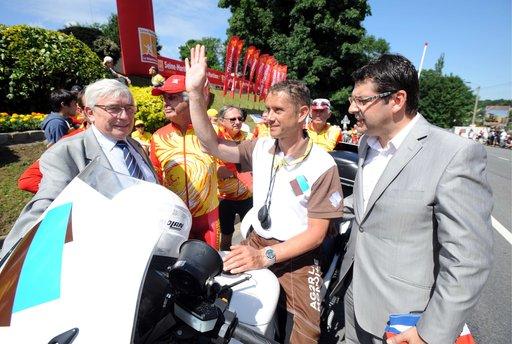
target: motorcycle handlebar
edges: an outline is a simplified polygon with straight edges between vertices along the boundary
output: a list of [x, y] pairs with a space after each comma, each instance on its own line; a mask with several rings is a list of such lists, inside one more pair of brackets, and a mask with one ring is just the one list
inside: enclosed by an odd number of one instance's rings
[[238, 323], [233, 332], [232, 337], [233, 338], [245, 344], [278, 344], [278, 342], [268, 338], [244, 324]]

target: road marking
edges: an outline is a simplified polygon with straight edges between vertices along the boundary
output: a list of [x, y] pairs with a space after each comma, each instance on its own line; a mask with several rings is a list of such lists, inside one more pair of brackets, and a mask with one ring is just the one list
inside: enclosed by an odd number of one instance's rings
[[491, 219], [492, 225], [496, 231], [500, 234], [511, 244], [512, 244], [512, 233], [508, 230], [499, 222], [493, 217], [491, 215]]
[[499, 159], [501, 159], [506, 161], [510, 161], [510, 159], [505, 158], [497, 156], [495, 156]]

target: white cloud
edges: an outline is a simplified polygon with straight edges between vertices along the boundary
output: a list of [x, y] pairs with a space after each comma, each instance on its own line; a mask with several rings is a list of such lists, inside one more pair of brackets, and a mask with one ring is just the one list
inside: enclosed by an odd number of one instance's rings
[[[178, 46], [190, 39], [196, 39], [208, 36], [225, 40], [230, 10], [217, 8], [218, 0], [153, 0], [153, 8], [156, 33], [163, 48], [161, 55], [175, 58], [179, 56], [177, 50]], [[106, 22], [111, 13], [117, 13], [116, 2], [112, 0], [20, 0], [0, 5], [0, 19], [5, 16], [11, 20], [3, 20], [9, 25], [16, 23], [37, 23], [37, 26], [53, 29], [60, 29], [70, 23], [91, 24], [95, 22], [102, 23]]]

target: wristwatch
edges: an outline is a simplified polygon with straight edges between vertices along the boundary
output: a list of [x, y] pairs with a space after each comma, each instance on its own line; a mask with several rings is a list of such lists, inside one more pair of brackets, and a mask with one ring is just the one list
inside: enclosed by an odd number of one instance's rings
[[266, 264], [266, 267], [268, 267], [276, 263], [276, 255], [274, 250], [270, 247], [265, 247], [264, 249], [264, 253], [265, 257], [267, 260], [268, 264]]

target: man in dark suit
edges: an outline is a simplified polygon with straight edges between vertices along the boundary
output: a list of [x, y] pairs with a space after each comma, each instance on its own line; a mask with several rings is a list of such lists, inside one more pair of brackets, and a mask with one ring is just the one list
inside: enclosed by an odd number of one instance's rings
[[[102, 79], [88, 86], [85, 92], [85, 111], [91, 125], [89, 129], [71, 137], [60, 140], [42, 155], [40, 161], [40, 169], [43, 175], [38, 191], [24, 209], [4, 242], [0, 256], [4, 256], [11, 248], [35, 223], [52, 202], [67, 185], [94, 160], [103, 166], [118, 173], [156, 183], [157, 178], [147, 156], [139, 144], [130, 137], [133, 126], [136, 109], [133, 97], [128, 88], [118, 81], [111, 79]], [[104, 180], [97, 188], [109, 188], [109, 180]]]
[[348, 288], [345, 297], [346, 343], [382, 343], [385, 326], [390, 314], [423, 311], [422, 316], [416, 326], [389, 340], [388, 343], [454, 343], [479, 296], [490, 270], [492, 259], [492, 233], [491, 225], [492, 195], [486, 176], [486, 152], [482, 146], [429, 124], [418, 112], [418, 77], [414, 66], [402, 56], [385, 54], [354, 73], [355, 86], [350, 99], [350, 112], [356, 116], [359, 126], [366, 130], [359, 147], [358, 171], [354, 185], [353, 208], [355, 219], [341, 270]]

